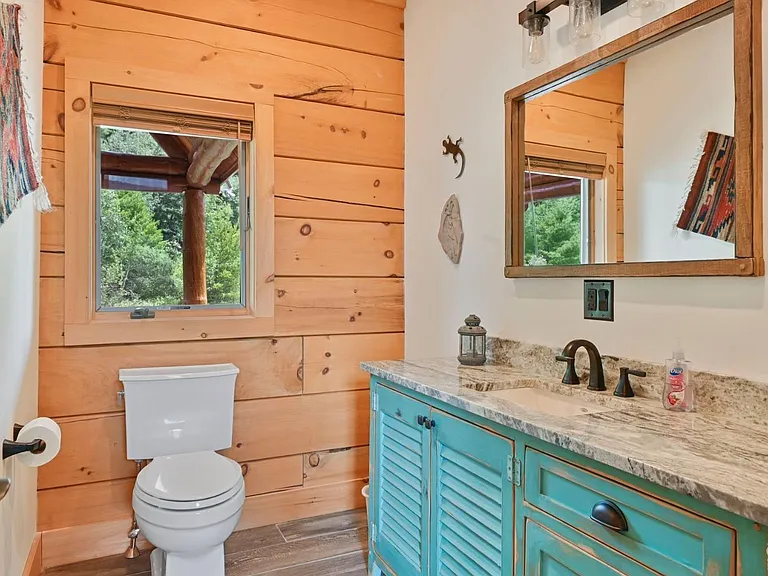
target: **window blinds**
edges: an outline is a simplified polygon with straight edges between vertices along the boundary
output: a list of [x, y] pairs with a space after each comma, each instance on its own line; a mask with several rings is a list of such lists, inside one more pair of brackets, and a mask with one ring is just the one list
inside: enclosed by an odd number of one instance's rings
[[232, 139], [250, 141], [253, 137], [253, 106], [248, 104], [198, 98], [189, 96], [169, 95], [161, 93], [110, 86], [93, 85], [93, 117], [94, 125], [135, 129], [182, 135]]
[[548, 174], [559, 175], [577, 178], [598, 179], [602, 179], [605, 171], [605, 165], [587, 163], [532, 156], [526, 156], [526, 162], [525, 166], [528, 171]]

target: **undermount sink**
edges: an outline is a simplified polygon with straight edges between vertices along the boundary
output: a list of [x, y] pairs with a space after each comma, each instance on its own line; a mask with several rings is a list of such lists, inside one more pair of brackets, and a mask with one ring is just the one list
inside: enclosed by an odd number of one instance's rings
[[561, 395], [544, 389], [529, 387], [511, 389], [488, 392], [487, 395], [510, 402], [538, 411], [556, 416], [565, 417], [584, 415], [613, 411], [613, 407], [594, 404], [582, 401], [576, 398]]

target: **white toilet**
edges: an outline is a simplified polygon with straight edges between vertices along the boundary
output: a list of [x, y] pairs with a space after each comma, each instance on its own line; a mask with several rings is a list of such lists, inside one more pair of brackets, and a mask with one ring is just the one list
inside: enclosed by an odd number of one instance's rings
[[147, 540], [157, 548], [152, 554], [152, 576], [225, 576], [224, 542], [233, 532], [239, 520], [245, 499], [244, 481], [239, 463], [215, 453], [232, 446], [235, 381], [239, 370], [232, 364], [219, 365], [120, 370], [119, 376], [124, 385], [126, 418], [127, 454], [129, 460], [154, 460], [138, 474], [133, 494], [133, 505], [138, 525]]

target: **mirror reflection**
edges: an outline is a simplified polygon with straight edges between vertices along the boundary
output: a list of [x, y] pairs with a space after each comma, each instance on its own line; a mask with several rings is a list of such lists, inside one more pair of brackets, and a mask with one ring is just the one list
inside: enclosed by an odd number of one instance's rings
[[528, 266], [725, 259], [735, 257], [735, 181], [733, 17], [727, 15], [669, 40], [525, 103], [524, 262]]

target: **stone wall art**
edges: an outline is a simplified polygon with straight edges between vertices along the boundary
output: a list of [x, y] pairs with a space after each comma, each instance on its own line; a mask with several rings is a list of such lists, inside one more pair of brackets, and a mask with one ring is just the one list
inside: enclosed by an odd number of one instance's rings
[[458, 264], [461, 258], [464, 236], [463, 226], [461, 218], [459, 203], [456, 195], [451, 195], [446, 202], [443, 208], [440, 221], [440, 226], [438, 234], [438, 239], [445, 253], [454, 264]]

